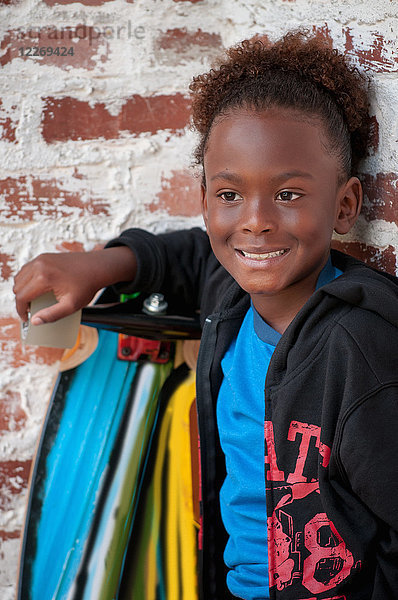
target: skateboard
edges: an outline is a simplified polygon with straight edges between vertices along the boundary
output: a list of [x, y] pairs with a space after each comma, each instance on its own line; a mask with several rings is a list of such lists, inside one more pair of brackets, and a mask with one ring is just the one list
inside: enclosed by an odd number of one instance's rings
[[141, 301], [134, 299], [134, 309], [118, 303], [102, 307], [97, 305], [83, 310], [83, 332], [94, 331], [99, 340], [89, 352], [67, 351], [51, 397], [32, 469], [20, 561], [17, 600], [103, 600], [137, 598], [159, 600], [182, 598], [195, 600], [197, 592], [196, 572], [197, 556], [197, 509], [193, 494], [198, 476], [196, 449], [197, 434], [192, 416], [195, 395], [193, 372], [182, 362], [179, 339], [200, 338], [197, 316], [142, 315], [137, 308]]

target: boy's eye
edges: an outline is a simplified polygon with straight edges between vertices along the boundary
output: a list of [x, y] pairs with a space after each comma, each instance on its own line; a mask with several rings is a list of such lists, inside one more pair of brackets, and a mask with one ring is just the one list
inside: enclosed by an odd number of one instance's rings
[[242, 198], [238, 193], [230, 191], [226, 191], [219, 194], [218, 195], [221, 199], [227, 202], [233, 202], [237, 200], [241, 200]]
[[279, 192], [276, 197], [278, 199], [284, 202], [289, 202], [301, 197], [302, 194], [301, 194], [286, 190]]

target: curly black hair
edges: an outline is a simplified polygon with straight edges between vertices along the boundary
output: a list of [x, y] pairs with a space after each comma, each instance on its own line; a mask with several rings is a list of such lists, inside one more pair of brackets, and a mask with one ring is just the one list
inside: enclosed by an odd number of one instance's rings
[[200, 140], [194, 154], [195, 163], [202, 166], [206, 145], [213, 122], [220, 116], [236, 108], [245, 107], [260, 111], [271, 107], [279, 107], [297, 110], [314, 118], [320, 118], [328, 134], [329, 150], [340, 159], [342, 174], [348, 177], [355, 173], [359, 162], [366, 154], [369, 134], [369, 117], [368, 80], [355, 66], [350, 65], [346, 57], [331, 47], [322, 39], [305, 31], [298, 31], [289, 33], [270, 46], [259, 39], [247, 40], [227, 50], [227, 59], [221, 59], [218, 64], [208, 72], [194, 78], [190, 86], [192, 105], [192, 124], [199, 133]]

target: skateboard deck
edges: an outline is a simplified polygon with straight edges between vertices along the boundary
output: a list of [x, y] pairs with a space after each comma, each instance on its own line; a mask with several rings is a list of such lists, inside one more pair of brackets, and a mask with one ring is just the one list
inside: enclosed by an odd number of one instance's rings
[[[192, 386], [185, 390], [185, 401], [174, 401], [173, 394], [163, 392], [166, 383], [175, 373], [172, 360], [159, 364], [146, 360], [126, 361], [117, 359], [118, 334], [108, 330], [99, 330], [97, 348], [80, 365], [70, 352], [65, 364], [70, 367], [60, 373], [51, 398], [31, 475], [28, 505], [22, 545], [17, 600], [104, 600], [148, 597], [134, 592], [140, 584], [141, 570], [132, 578], [125, 575], [127, 565], [130, 572], [130, 548], [144, 548], [140, 558], [135, 558], [135, 563], [148, 554], [153, 558], [144, 563], [144, 585], [154, 590], [153, 600], [196, 597], [196, 547], [191, 541], [195, 536], [193, 506], [186, 503], [186, 497], [192, 490], [192, 469], [183, 466], [184, 486], [175, 478], [178, 461], [165, 458], [164, 445], [175, 439], [177, 454], [182, 451], [187, 458], [190, 451], [189, 436], [181, 443], [182, 432], [172, 432], [170, 412], [175, 413], [174, 422], [186, 427], [183, 415], [193, 400]], [[175, 595], [172, 581], [189, 580], [184, 586], [192, 588], [186, 596]], [[190, 522], [192, 531], [180, 541], [184, 517]], [[154, 512], [151, 516], [142, 508], [150, 494]], [[174, 501], [181, 492], [185, 493], [182, 513]], [[188, 559], [187, 543], [191, 549], [189, 561], [179, 562], [178, 555], [182, 550]], [[176, 486], [165, 495], [163, 471], [165, 467], [168, 474], [165, 487]], [[147, 550], [149, 540], [153, 553]], [[123, 331], [118, 323], [116, 331]], [[185, 377], [176, 385], [184, 384]], [[158, 456], [151, 447], [157, 447]], [[160, 438], [167, 440], [159, 445]]]

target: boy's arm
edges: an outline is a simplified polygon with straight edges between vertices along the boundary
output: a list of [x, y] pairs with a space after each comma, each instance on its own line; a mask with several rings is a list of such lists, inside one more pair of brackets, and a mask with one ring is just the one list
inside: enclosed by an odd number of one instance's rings
[[135, 280], [130, 283], [119, 284], [118, 289], [125, 292], [161, 292], [166, 296], [166, 300], [173, 305], [173, 310], [194, 311], [200, 307], [201, 298], [206, 280], [212, 265], [218, 265], [215, 259], [209, 263], [209, 256], [213, 257], [208, 237], [205, 231], [199, 228], [188, 229], [170, 233], [155, 235], [140, 229], [130, 229], [125, 231], [117, 238], [106, 244], [108, 248], [117, 247], [122, 244], [128, 247], [136, 257], [137, 263]]
[[15, 294], [17, 312], [22, 319], [26, 320], [30, 302], [37, 297], [52, 290], [59, 303], [37, 312], [32, 319], [32, 324], [37, 325], [58, 320], [76, 311], [89, 303], [99, 289], [124, 280], [133, 280], [136, 272], [136, 260], [134, 255], [126, 246], [117, 247], [89, 252], [80, 252], [52, 254], [43, 254], [26, 264], [15, 277], [13, 290]]
[[129, 229], [113, 240], [102, 250], [87, 252], [48, 254], [41, 255], [25, 265], [15, 277], [14, 289], [17, 311], [22, 319], [26, 321], [29, 304], [36, 297], [52, 290], [59, 303], [35, 314], [31, 323], [51, 322], [66, 316], [88, 304], [99, 289], [117, 284], [121, 291], [163, 292], [172, 303], [175, 310], [196, 310], [199, 306], [204, 283], [206, 276], [207, 260], [211, 251], [207, 235], [203, 230], [196, 228], [191, 230], [157, 235], [138, 229]]

